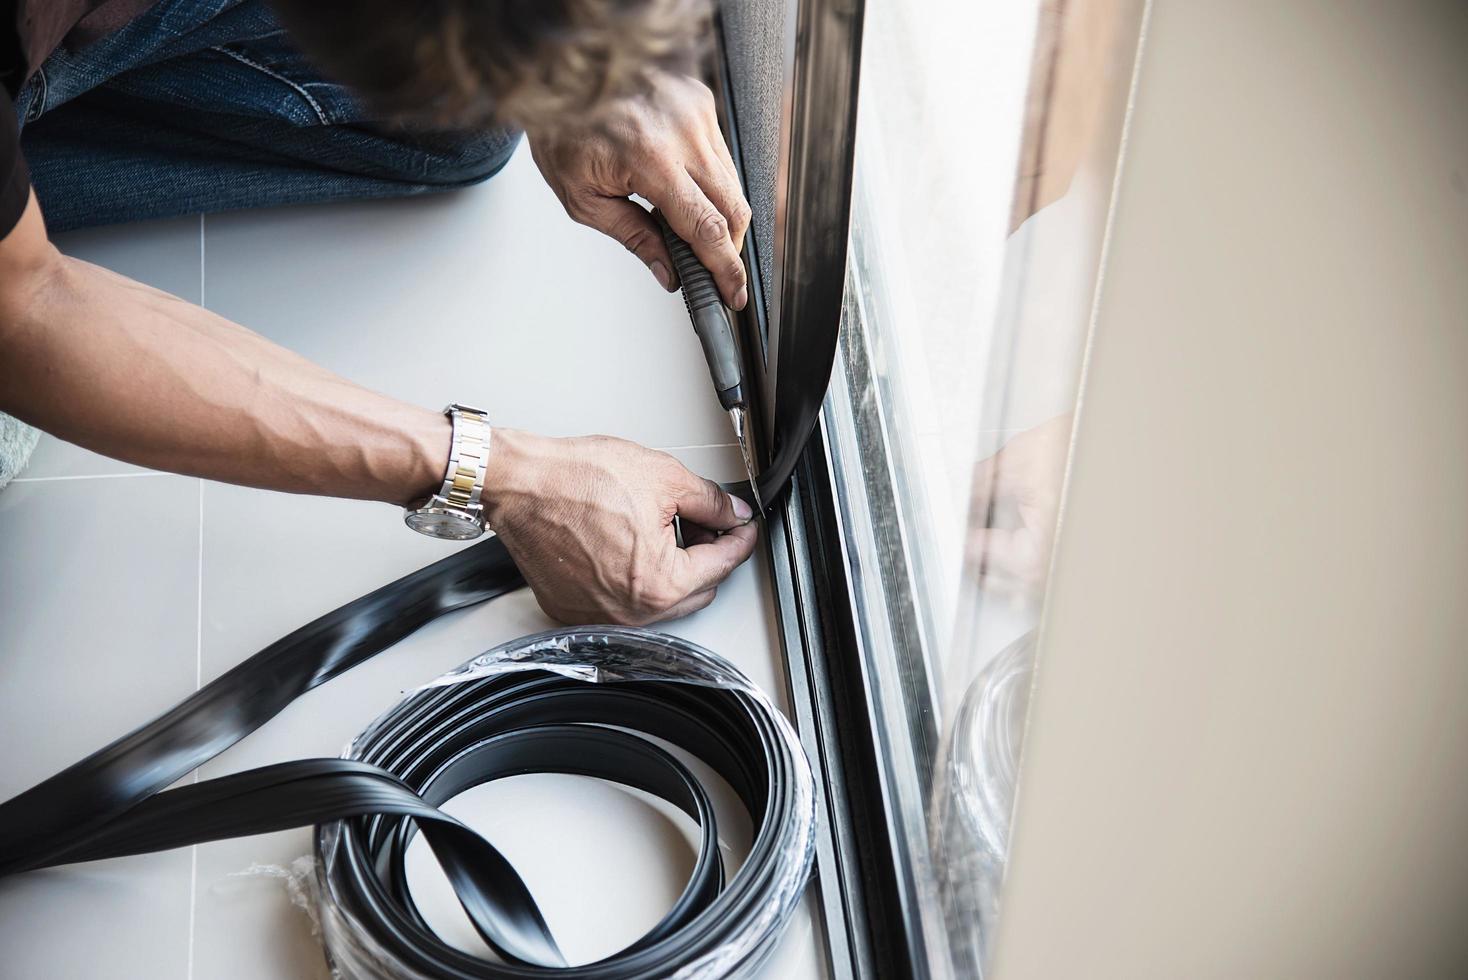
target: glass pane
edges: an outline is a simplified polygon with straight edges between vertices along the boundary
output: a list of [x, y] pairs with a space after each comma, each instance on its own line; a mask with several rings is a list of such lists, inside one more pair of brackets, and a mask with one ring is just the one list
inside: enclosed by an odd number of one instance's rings
[[1043, 599], [1142, 11], [1141, 0], [1033, 0], [1006, 4], [867, 0], [849, 280], [842, 352], [845, 384], [835, 384], [827, 409], [828, 426], [884, 758], [885, 780], [922, 957], [934, 975], [980, 973], [997, 912], [1034, 652], [1033, 634]]

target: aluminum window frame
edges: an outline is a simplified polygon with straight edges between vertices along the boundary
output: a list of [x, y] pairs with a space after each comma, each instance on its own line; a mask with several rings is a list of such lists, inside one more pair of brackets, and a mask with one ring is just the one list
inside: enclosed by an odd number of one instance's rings
[[[816, 880], [828, 968], [832, 976], [868, 978], [950, 976], [947, 934], [927, 843], [926, 813], [940, 734], [934, 623], [921, 599], [922, 571], [913, 549], [921, 521], [901, 495], [896, 472], [903, 451], [880, 388], [888, 381], [871, 369], [870, 292], [881, 285], [859, 276], [861, 235], [852, 228], [857, 106], [863, 0], [797, 0], [783, 113], [773, 282], [761, 280], [756, 237], [745, 240], [752, 301], [738, 319], [748, 375], [766, 412], [782, 401], [780, 358], [800, 355], [796, 328], [814, 322], [841, 324], [836, 364], [817, 427], [792, 478], [790, 493], [767, 515], [765, 551], [774, 587], [792, 715], [820, 782]], [[727, 61], [720, 57], [715, 76], [720, 115], [741, 175], [744, 167]]]
[[[832, 454], [827, 424], [849, 425], [849, 400], [827, 394], [821, 422], [802, 455], [787, 496], [766, 515], [766, 553], [773, 582], [792, 714], [820, 783], [816, 881], [823, 918], [828, 968], [833, 976], [869, 978], [927, 976], [926, 942], [912, 931], [932, 919], [912, 907], [917, 881], [903, 840], [914, 837], [891, 802], [895, 785], [878, 732], [883, 706], [873, 701], [863, 637], [876, 621], [888, 624], [887, 604], [872, 599], [882, 580], [848, 552], [842, 496], [856, 490], [844, 476], [845, 458]], [[748, 235], [744, 254], [752, 299], [738, 320], [748, 376], [765, 407], [781, 403], [780, 357], [800, 356], [799, 337], [785, 324], [849, 322], [847, 272], [864, 0], [798, 0], [782, 135], [775, 297], [768, 295], [759, 274], [758, 242]], [[744, 165], [721, 31], [714, 82], [722, 122], [742, 178]], [[831, 391], [844, 392], [849, 380], [845, 365], [856, 349], [843, 340]], [[914, 625], [913, 610], [899, 603], [894, 616], [907, 629]]]
[[[929, 850], [928, 806], [942, 729], [938, 626], [924, 601], [924, 536], [934, 533], [903, 489], [903, 419], [888, 416], [901, 401], [886, 394], [891, 379], [872, 367], [883, 357], [881, 282], [863, 258], [862, 202], [852, 200], [864, 0], [790, 0], [795, 6], [782, 121], [772, 283], [762, 282], [752, 233], [745, 254], [752, 299], [739, 321], [749, 376], [764, 408], [781, 403], [780, 359], [800, 355], [797, 328], [840, 322], [840, 345], [820, 419], [793, 475], [790, 491], [768, 515], [764, 545], [774, 587], [792, 714], [820, 783], [816, 877], [830, 973], [842, 977], [949, 977], [958, 970]], [[737, 165], [743, 167], [726, 61], [721, 61], [717, 84], [721, 114]], [[1145, 21], [1139, 7], [1121, 21], [1124, 36]], [[1118, 130], [1128, 105], [1118, 105]]]

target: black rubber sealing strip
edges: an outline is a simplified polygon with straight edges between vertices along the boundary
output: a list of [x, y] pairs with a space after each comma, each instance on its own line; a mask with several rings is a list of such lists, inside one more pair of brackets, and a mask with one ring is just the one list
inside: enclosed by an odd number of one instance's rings
[[65, 862], [68, 850], [84, 845], [125, 812], [169, 786], [265, 723], [299, 696], [392, 645], [444, 613], [490, 599], [524, 584], [520, 573], [498, 539], [491, 539], [427, 566], [323, 616], [266, 647], [152, 721], [52, 777], [0, 805], [0, 876]]
[[[761, 842], [770, 836], [773, 797], [788, 793], [788, 772], [808, 764], [771, 734], [773, 721], [747, 694], [719, 688], [631, 682], [604, 691], [554, 674], [516, 675], [495, 682], [440, 689], [399, 707], [404, 731], [378, 730], [365, 762], [327, 758], [287, 762], [167, 790], [173, 783], [264, 723], [300, 695], [385, 648], [441, 614], [494, 597], [521, 584], [519, 573], [496, 538], [405, 577], [322, 617], [264, 649], [151, 722], [0, 806], [0, 877], [61, 864], [134, 854], [345, 819], [339, 856], [356, 887], [340, 889], [343, 907], [372, 930], [376, 943], [433, 977], [525, 976], [524, 967], [565, 967], [564, 960], [527, 888], [507, 860], [477, 834], [435, 807], [470, 786], [519, 772], [564, 772], [611, 779], [664, 798], [690, 815], [702, 828], [702, 846], [686, 891], [661, 923], [630, 948], [599, 964], [556, 971], [572, 977], [650, 977], [667, 975], [715, 945], [754, 908], [777, 855]], [[412, 834], [421, 829], [480, 936], [507, 963], [491, 964], [446, 945], [424, 924], [407, 889], [403, 861]], [[726, 890], [712, 807], [696, 778], [657, 745], [607, 725], [647, 732], [693, 752], [723, 776], [748, 808], [757, 841], [732, 890]], [[634, 656], [643, 634], [666, 646], [675, 640], [642, 631], [600, 629]]]
[[[167, 788], [268, 721], [298, 697], [446, 614], [522, 587], [524, 579], [499, 539], [491, 539], [440, 560], [318, 618], [260, 651], [157, 718], [0, 806], [0, 878], [36, 869], [315, 824], [318, 841], [338, 827], [332, 887], [343, 911], [395, 957], [427, 976], [461, 978], [556, 976], [576, 978], [653, 978], [714, 956], [718, 946], [766, 910], [781, 856], [774, 843], [780, 821], [789, 821], [790, 772], [809, 763], [778, 738], [767, 705], [738, 690], [665, 682], [591, 686], [552, 673], [508, 675], [496, 681], [433, 689], [400, 705], [393, 724], [379, 729], [361, 759], [314, 759], [283, 763], [171, 789]], [[474, 832], [436, 807], [465, 787], [516, 772], [575, 772], [610, 779], [662, 797], [698, 821], [703, 841], [688, 887], [664, 920], [634, 945], [597, 964], [568, 968], [528, 890], [507, 859]], [[832, 317], [783, 334], [771, 463], [758, 479], [766, 505], [778, 499], [816, 423], [833, 364], [840, 319]], [[504, 962], [482, 960], [447, 945], [426, 925], [409, 895], [403, 864], [407, 843], [422, 831], [479, 934]], [[725, 883], [712, 810], [702, 787], [677, 760], [648, 740], [620, 729], [645, 732], [693, 752], [727, 780], [749, 811], [757, 833], [750, 855], [732, 882]], [[629, 653], [683, 642], [646, 631], [600, 629]], [[750, 966], [739, 959], [710, 975], [725, 975]]]
[[[555, 971], [558, 976], [581, 978], [666, 977], [699, 962], [728, 958], [718, 975], [742, 971], [765, 955], [784, 924], [768, 921], [772, 901], [789, 911], [805, 881], [813, 854], [814, 808], [809, 770], [795, 736], [773, 709], [744, 690], [686, 682], [630, 680], [594, 685], [539, 669], [416, 691], [360, 739], [353, 753], [402, 779], [428, 804], [437, 804], [485, 780], [519, 772], [567, 772], [611, 779], [666, 799], [694, 819], [701, 829], [700, 851], [683, 894], [659, 924], [631, 946], [597, 963]], [[318, 831], [318, 853], [332, 854], [328, 881], [339, 908], [368, 932], [371, 946], [391, 950], [398, 964], [424, 976], [463, 978], [544, 975], [527, 964], [489, 964], [442, 942], [418, 915], [407, 889], [403, 861], [415, 822], [392, 814], [326, 826]], [[641, 736], [663, 739], [702, 759], [730, 785], [750, 816], [754, 839], [747, 860], [733, 879], [725, 883], [712, 808], [700, 784], [678, 761]], [[576, 659], [591, 662], [608, 657], [632, 664], [696, 650], [684, 641], [643, 630], [592, 628], [555, 632], [515, 644], [533, 647], [549, 637]], [[770, 928], [760, 943], [745, 944], [736, 956], [731, 937]]]
[[[540, 976], [548, 969], [572, 978], [649, 978], [667, 975], [710, 954], [769, 905], [772, 869], [791, 860], [772, 843], [789, 820], [814, 821], [814, 810], [792, 811], [791, 772], [809, 768], [794, 739], [781, 739], [772, 709], [742, 690], [663, 680], [595, 685], [537, 668], [422, 690], [404, 700], [357, 742], [355, 759], [311, 759], [278, 764], [170, 789], [169, 785], [258, 726], [297, 697], [447, 611], [500, 594], [519, 583], [519, 575], [496, 539], [429, 566], [320, 618], [263, 650], [163, 715], [0, 807], [0, 875], [315, 824], [319, 840], [333, 833], [331, 890], [340, 910], [370, 934], [373, 945], [426, 976], [474, 978]], [[689, 815], [702, 831], [699, 853], [684, 893], [660, 923], [632, 946], [595, 964], [568, 968], [531, 895], [508, 860], [476, 833], [436, 807], [474, 784], [527, 772], [561, 772], [609, 779], [665, 799]], [[502, 963], [481, 959], [446, 944], [426, 925], [408, 890], [404, 861], [408, 845], [421, 830], [471, 921]], [[665, 740], [696, 755], [722, 776], [745, 805], [756, 833], [750, 854], [734, 881], [726, 883], [712, 806], [701, 784], [676, 758], [639, 733]], [[653, 653], [713, 656], [682, 640], [645, 630], [600, 627], [558, 631], [515, 643], [584, 644], [587, 658], [612, 655], [632, 663]]]

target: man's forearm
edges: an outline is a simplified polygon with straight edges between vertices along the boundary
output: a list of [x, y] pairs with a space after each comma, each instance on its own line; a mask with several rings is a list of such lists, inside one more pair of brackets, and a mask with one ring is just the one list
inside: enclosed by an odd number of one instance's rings
[[441, 481], [450, 439], [450, 423], [440, 414], [366, 390], [207, 310], [86, 263], [56, 254], [35, 272], [34, 285], [0, 312], [0, 408], [60, 437], [112, 457], [154, 468], [263, 488], [404, 503], [432, 491]]

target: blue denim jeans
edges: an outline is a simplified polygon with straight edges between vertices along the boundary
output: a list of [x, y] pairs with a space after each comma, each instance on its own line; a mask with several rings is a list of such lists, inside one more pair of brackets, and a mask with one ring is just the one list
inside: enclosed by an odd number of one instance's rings
[[124, 28], [81, 49], [55, 51], [21, 91], [15, 101], [22, 129], [22, 146], [47, 223], [51, 231], [185, 214], [306, 202], [387, 197], [445, 190], [480, 182], [500, 170], [514, 150], [520, 134], [502, 130], [467, 133], [413, 131], [374, 117], [341, 86], [322, 78], [299, 53], [263, 0], [163, 0]]

